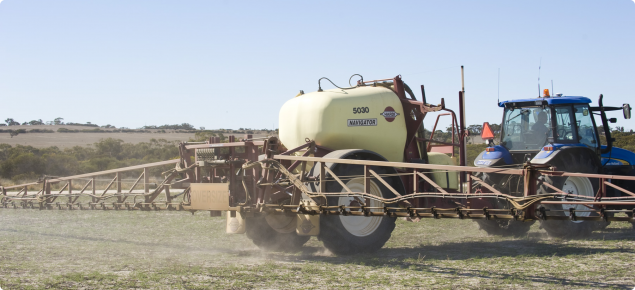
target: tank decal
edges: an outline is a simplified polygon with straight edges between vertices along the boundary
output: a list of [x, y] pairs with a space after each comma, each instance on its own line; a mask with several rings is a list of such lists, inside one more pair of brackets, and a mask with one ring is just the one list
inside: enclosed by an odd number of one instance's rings
[[602, 158], [601, 161], [603, 165], [610, 166], [615, 166], [630, 165], [627, 161], [619, 159], [613, 158], [610, 159], [610, 162], [608, 158]]
[[370, 119], [348, 119], [347, 121], [347, 125], [348, 127], [363, 126], [377, 126], [377, 120], [376, 118], [372, 118]]
[[400, 115], [399, 113], [395, 112], [395, 110], [390, 106], [389, 106], [384, 109], [384, 111], [379, 115], [381, 115], [389, 122], [393, 122], [396, 117]]
[[478, 165], [482, 165], [487, 166], [491, 165], [491, 164], [496, 162], [501, 159], [494, 159], [494, 161], [492, 160], [479, 160], [474, 164]]

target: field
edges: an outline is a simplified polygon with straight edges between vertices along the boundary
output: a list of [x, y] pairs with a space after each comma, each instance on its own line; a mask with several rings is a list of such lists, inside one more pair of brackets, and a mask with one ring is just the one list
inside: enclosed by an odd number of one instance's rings
[[[178, 133], [173, 130], [166, 130], [166, 133], [159, 132], [159, 130], [147, 130], [153, 133], [142, 133], [138, 132], [132, 133], [123, 133], [119, 132], [111, 133], [60, 133], [55, 131], [60, 128], [66, 128], [72, 130], [77, 130], [92, 129], [94, 127], [58, 125], [36, 125], [34, 126], [12, 126], [0, 127], [5, 130], [12, 129], [24, 129], [29, 130], [33, 129], [48, 130], [52, 130], [56, 133], [26, 133], [13, 137], [8, 133], [0, 133], [0, 144], [5, 143], [13, 146], [18, 145], [29, 145], [38, 148], [43, 148], [52, 146], [56, 146], [62, 149], [77, 146], [84, 146], [92, 144], [102, 139], [109, 138], [120, 139], [127, 143], [134, 143], [147, 142], [151, 139], [165, 139], [169, 141], [187, 141], [196, 135], [193, 133]], [[226, 136], [234, 135], [238, 138], [242, 138], [246, 134], [238, 133], [234, 134], [230, 133], [225, 133]], [[259, 137], [266, 136], [266, 134], [253, 134], [254, 137]]]
[[[255, 247], [245, 235], [225, 235], [225, 219], [199, 212], [193, 215], [186, 212], [92, 211], [51, 211], [0, 209], [0, 289], [163, 289], [336, 288], [505, 289], [593, 289], [601, 288], [632, 289], [635, 285], [635, 232], [628, 223], [613, 223], [605, 230], [596, 232], [583, 240], [549, 239], [536, 222], [527, 236], [520, 238], [489, 237], [470, 220], [423, 220], [417, 223], [398, 220], [395, 232], [384, 248], [377, 253], [351, 256], [336, 256], [327, 251], [316, 238], [312, 238], [301, 251], [292, 253], [264, 252]], [[146, 142], [151, 139], [186, 140], [195, 135], [184, 133], [26, 133], [10, 139], [8, 134], [0, 134], [0, 143], [32, 145], [38, 147], [56, 146], [63, 148], [93, 143], [108, 137], [121, 139], [128, 143]], [[483, 144], [476, 144], [468, 154], [473, 157], [482, 150]]]
[[21, 134], [11, 139], [8, 133], [2, 133], [0, 136], [0, 143], [9, 144], [13, 146], [18, 145], [29, 145], [38, 148], [43, 148], [52, 146], [56, 146], [62, 149], [77, 146], [86, 146], [97, 142], [101, 139], [110, 138], [120, 139], [127, 143], [134, 143], [147, 142], [151, 139], [165, 139], [169, 141], [186, 141], [190, 138], [194, 138], [194, 134], [182, 133], [33, 133]]
[[633, 270], [635, 263], [635, 234], [628, 223], [613, 223], [607, 229], [582, 240], [569, 241], [547, 238], [536, 223], [527, 236], [520, 238], [488, 237], [470, 220], [426, 220], [416, 223], [399, 220], [393, 236], [382, 250], [374, 254], [339, 257], [331, 254], [314, 237], [298, 253], [261, 252], [243, 235], [228, 235], [224, 233], [225, 219], [200, 212], [193, 215], [186, 212], [92, 211], [51, 211], [0, 209], [0, 248], [0, 288], [5, 289], [196, 289], [295, 288], [378, 288], [473, 289], [593, 289], [601, 288], [632, 289], [635, 285]]

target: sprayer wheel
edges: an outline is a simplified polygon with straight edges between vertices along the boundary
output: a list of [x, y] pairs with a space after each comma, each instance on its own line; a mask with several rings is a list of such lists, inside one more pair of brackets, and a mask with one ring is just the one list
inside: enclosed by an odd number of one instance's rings
[[273, 229], [267, 222], [264, 216], [258, 216], [256, 217], [248, 218], [246, 221], [246, 234], [248, 238], [252, 240], [255, 245], [264, 250], [271, 251], [280, 251], [291, 252], [299, 250], [310, 238], [310, 236], [301, 236], [294, 232], [288, 233], [281, 233]]
[[513, 236], [518, 237], [526, 235], [530, 228], [533, 223], [514, 220], [477, 220], [479, 227], [490, 235], [509, 236]]
[[[372, 252], [379, 250], [386, 243], [395, 227], [396, 218], [384, 216], [374, 216], [370, 217], [358, 216], [324, 215], [320, 217], [321, 228], [318, 237], [323, 243], [325, 247], [335, 254], [340, 255], [347, 255]], [[337, 176], [344, 176], [363, 175], [363, 166], [346, 164], [339, 164], [332, 169]], [[371, 181], [370, 194], [387, 198], [391, 198], [395, 195], [382, 184]], [[327, 197], [328, 205], [358, 205], [360, 200], [353, 197]], [[354, 178], [349, 180], [344, 180], [346, 186], [354, 192], [364, 192], [363, 178]], [[326, 187], [327, 192], [346, 192], [338, 182], [327, 182]], [[398, 189], [403, 187], [397, 177], [386, 177], [385, 180], [394, 188]], [[391, 173], [389, 168], [381, 167], [372, 167], [372, 170], [380, 174]], [[361, 202], [368, 203], [372, 207], [383, 207], [384, 203], [374, 200], [365, 200]], [[380, 209], [375, 209], [371, 211], [383, 211]]]
[[[549, 235], [553, 237], [564, 238], [582, 238], [587, 236], [594, 230], [604, 229], [610, 223], [601, 221], [581, 221], [559, 220], [548, 220], [541, 220], [541, 227], [546, 230]], [[598, 190], [599, 185], [598, 180], [585, 177], [567, 177], [545, 176], [545, 182], [554, 186], [565, 192], [578, 195], [593, 197]], [[591, 173], [595, 174], [599, 172], [599, 168], [585, 155], [562, 152], [550, 163], [560, 170], [568, 172], [585, 173]], [[584, 205], [540, 205], [547, 209], [552, 210], [563, 210], [567, 212], [548, 212], [549, 215], [568, 216], [568, 212], [571, 207], [577, 210], [588, 210]], [[543, 184], [538, 189], [538, 194], [549, 194], [555, 192]], [[589, 212], [578, 212], [576, 216], [592, 216], [596, 214]]]

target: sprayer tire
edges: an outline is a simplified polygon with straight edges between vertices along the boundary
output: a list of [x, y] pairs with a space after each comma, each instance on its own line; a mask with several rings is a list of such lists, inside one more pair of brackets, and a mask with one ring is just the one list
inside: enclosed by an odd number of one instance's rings
[[[480, 220], [475, 220], [481, 230], [485, 231], [488, 235], [507, 236], [513, 236], [517, 237], [526, 235], [533, 223], [534, 222], [526, 222], [515, 220], [488, 220], [478, 219]], [[497, 174], [482, 173], [480, 177], [487, 184], [504, 193], [510, 194], [505, 189], [503, 184], [504, 176]], [[499, 209], [504, 208], [511, 208], [508, 202], [500, 199], [494, 199], [494, 207]]]
[[264, 216], [258, 216], [256, 217], [248, 218], [246, 221], [246, 234], [248, 238], [252, 240], [255, 245], [264, 250], [269, 251], [278, 251], [293, 252], [299, 250], [310, 238], [310, 236], [301, 236], [294, 232], [288, 233], [280, 233], [273, 229], [267, 222]]
[[[373, 252], [381, 249], [391, 236], [391, 234], [395, 227], [396, 218], [385, 216], [364, 217], [354, 216], [328, 215], [322, 215], [320, 218], [320, 231], [318, 238], [328, 250], [337, 255], [347, 255]], [[363, 175], [363, 166], [348, 164], [339, 164], [332, 169], [337, 176]], [[391, 198], [396, 196], [389, 189], [379, 182], [371, 181], [371, 194], [379, 194], [385, 198]], [[404, 187], [398, 177], [385, 177], [385, 179], [396, 191]], [[326, 185], [326, 192], [341, 192], [343, 188], [338, 182], [328, 182]], [[349, 187], [359, 187], [359, 179], [354, 178], [342, 181]], [[371, 167], [372, 170], [379, 174], [394, 173], [385, 167]], [[338, 205], [342, 201], [341, 197], [331, 197], [327, 198], [329, 206]], [[365, 226], [360, 226], [358, 231], [353, 225], [356, 224], [367, 225]], [[383, 204], [372, 204], [376, 201], [371, 201], [371, 206], [383, 206]], [[384, 204], [387, 206], [395, 206], [390, 204]]]
[[[592, 231], [605, 228], [609, 223], [601, 221], [575, 221], [565, 220], [550, 220], [541, 220], [541, 228], [546, 230], [549, 236], [566, 239], [584, 238], [591, 234]], [[545, 176], [544, 182], [550, 184], [563, 191], [579, 195], [592, 196], [598, 191], [599, 183], [597, 179], [582, 177], [569, 177]], [[549, 163], [559, 170], [569, 172], [598, 174], [599, 170], [598, 166], [585, 154], [577, 154], [566, 152], [561, 152]], [[540, 205], [549, 210], [567, 210], [573, 205]], [[539, 194], [551, 194], [555, 192], [552, 189], [544, 185], [540, 185], [537, 192]], [[562, 212], [547, 212], [547, 215], [568, 216], [568, 213]], [[597, 214], [591, 213], [587, 213], [591, 216], [597, 216]], [[576, 206], [576, 209], [585, 209], [580, 206]]]
[[479, 227], [490, 235], [507, 236], [511, 236], [518, 237], [526, 235], [530, 228], [533, 223], [514, 220], [477, 220]]

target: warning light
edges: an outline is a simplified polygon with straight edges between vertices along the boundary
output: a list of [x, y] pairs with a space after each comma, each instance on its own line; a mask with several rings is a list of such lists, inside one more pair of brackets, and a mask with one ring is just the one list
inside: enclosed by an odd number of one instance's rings
[[544, 89], [543, 92], [543, 97], [550, 97], [549, 89]]
[[496, 151], [494, 147], [487, 147], [486, 150], [486, 152], [495, 152]]
[[492, 140], [494, 139], [494, 135], [489, 123], [487, 122], [486, 121], [483, 125], [481, 137], [484, 140]]
[[553, 151], [553, 146], [545, 146], [544, 148], [543, 146], [543, 151]]

